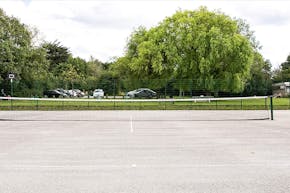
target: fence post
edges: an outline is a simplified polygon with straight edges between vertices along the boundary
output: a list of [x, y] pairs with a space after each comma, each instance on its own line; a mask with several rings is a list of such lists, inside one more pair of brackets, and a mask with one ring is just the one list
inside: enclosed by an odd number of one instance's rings
[[165, 85], [165, 90], [164, 97], [166, 100], [167, 92], [167, 79]]
[[217, 102], [219, 101], [215, 100], [216, 104], [216, 110], [218, 109], [218, 105]]
[[270, 107], [271, 115], [271, 119], [272, 121], [274, 117], [273, 112], [273, 96], [270, 96]]
[[[114, 79], [113, 84], [113, 90], [114, 100], [116, 97], [116, 79]], [[115, 102], [114, 101], [114, 103], [115, 103]], [[115, 104], [114, 105], [115, 107]]]
[[36, 100], [36, 110], [39, 110], [39, 101], [37, 97]]
[[13, 110], [13, 106], [12, 97], [10, 100], [10, 110]]

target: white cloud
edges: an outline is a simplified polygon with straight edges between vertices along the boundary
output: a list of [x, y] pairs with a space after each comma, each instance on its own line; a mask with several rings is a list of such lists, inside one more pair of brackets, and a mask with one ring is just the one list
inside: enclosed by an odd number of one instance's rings
[[264, 58], [269, 59], [276, 66], [285, 60], [290, 51], [290, 46], [287, 42], [290, 32], [290, 14], [288, 10], [290, 6], [290, 1], [276, 1], [272, 0], [264, 1], [222, 1], [218, 0], [212, 1], [183, 1], [179, 0], [163, 1], [136, 1], [128, 0], [114, 1], [110, 0], [88, 1], [69, 0], [50, 1], [46, 0], [40, 1], [33, 0], [17, 1], [7, 1], [0, 1], [0, 7], [4, 9], [7, 14], [16, 16], [24, 23], [34, 26], [44, 35], [46, 40], [51, 41], [58, 40], [70, 49], [75, 56], [79, 56], [88, 59], [91, 55], [103, 61], [108, 61], [112, 56], [122, 56], [126, 44], [126, 40], [134, 29], [141, 25], [145, 26], [149, 28], [156, 25], [166, 17], [172, 15], [177, 9], [195, 9], [202, 5], [207, 6], [210, 10], [219, 9], [232, 17], [245, 18], [250, 25], [252, 30], [256, 31], [255, 35], [263, 47], [262, 52]]

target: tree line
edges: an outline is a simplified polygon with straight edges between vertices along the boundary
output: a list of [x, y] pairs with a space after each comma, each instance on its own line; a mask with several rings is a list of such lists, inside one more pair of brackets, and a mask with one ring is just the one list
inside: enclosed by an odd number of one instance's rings
[[0, 9], [0, 84], [1, 88], [5, 90], [9, 94], [10, 83], [8, 79], [8, 73], [15, 73], [14, 89], [17, 96], [41, 96], [44, 90], [60, 87], [73, 88], [73, 87], [88, 90], [93, 89], [95, 85], [99, 82], [102, 77], [107, 75], [107, 63], [103, 63], [97, 59], [91, 57], [89, 61], [87, 61], [79, 57], [74, 57], [68, 48], [62, 45], [59, 41], [49, 42], [43, 41], [39, 42], [35, 42], [38, 34], [36, 29], [34, 29], [20, 22], [17, 18], [13, 17], [7, 16], [4, 11]]
[[9, 95], [10, 83], [7, 76], [12, 71], [16, 76], [14, 83], [15, 96], [42, 96], [43, 91], [61, 87], [67, 89], [77, 88], [83, 90], [92, 90], [101, 86], [107, 94], [116, 95], [128, 90], [146, 86], [159, 91], [176, 92], [184, 92], [203, 91], [217, 95], [221, 93], [251, 95], [264, 95], [271, 94], [271, 88], [272, 82], [289, 81], [290, 73], [290, 55], [278, 70], [271, 71], [271, 64], [269, 60], [265, 60], [259, 52], [260, 46], [249, 26], [244, 20], [230, 17], [219, 11], [210, 11], [205, 7], [201, 7], [193, 11], [185, 11], [179, 10], [172, 16], [166, 18], [156, 26], [149, 29], [141, 26], [132, 32], [127, 43], [124, 56], [117, 58], [110, 62], [105, 63], [92, 57], [88, 60], [73, 56], [68, 48], [57, 41], [50, 42], [37, 40], [38, 35], [37, 30], [22, 23], [15, 17], [6, 15], [4, 11], [0, 8], [0, 85]]

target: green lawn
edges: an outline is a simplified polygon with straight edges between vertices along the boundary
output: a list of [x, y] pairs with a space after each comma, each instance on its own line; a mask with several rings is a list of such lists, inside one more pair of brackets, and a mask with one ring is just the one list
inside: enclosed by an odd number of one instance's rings
[[[99, 101], [95, 100], [85, 101], [70, 101], [69, 99], [65, 101], [25, 101], [13, 100], [12, 102], [9, 100], [0, 100], [0, 110], [63, 110], [126, 110], [192, 110], [256, 110], [260, 110], [269, 109], [269, 99], [265, 100], [265, 99], [238, 100], [228, 101], [215, 101], [193, 102], [195, 101], [187, 102], [154, 102], [152, 101], [148, 102], [136, 101], [113, 102]], [[274, 109], [290, 109], [290, 98], [273, 98]]]

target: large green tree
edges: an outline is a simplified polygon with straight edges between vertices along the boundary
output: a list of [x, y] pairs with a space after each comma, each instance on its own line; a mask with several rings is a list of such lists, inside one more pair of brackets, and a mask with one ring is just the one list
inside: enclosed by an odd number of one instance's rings
[[46, 51], [46, 57], [49, 62], [49, 70], [54, 72], [55, 74], [54, 70], [58, 67], [59, 64], [67, 62], [71, 54], [68, 48], [62, 45], [61, 44], [59, 41], [55, 41], [53, 42], [46, 42], [42, 44], [42, 46]]
[[[249, 73], [250, 67], [253, 61], [253, 54], [255, 49], [252, 45], [248, 37], [241, 33], [244, 29], [240, 29], [237, 21], [218, 11], [209, 11], [204, 6], [195, 11], [177, 11], [173, 16], [168, 17], [156, 26], [148, 30], [142, 27], [134, 31], [129, 39], [125, 56], [117, 61], [115, 69], [123, 72], [126, 70], [129, 77], [133, 77], [137, 79], [143, 78], [152, 79], [182, 79], [197, 80], [194, 84], [199, 84], [201, 88], [211, 91], [224, 91], [239, 92], [243, 90], [245, 83], [249, 77]], [[162, 80], [159, 84], [162, 85]]]
[[24, 24], [20, 23], [18, 19], [11, 17], [7, 16], [1, 8], [0, 11], [0, 42], [1, 40], [0, 49], [0, 72], [1, 76], [0, 80], [6, 79], [8, 72], [13, 72], [19, 74], [21, 73], [22, 69], [21, 69], [25, 64], [28, 55], [29, 55], [31, 47], [31, 38], [30, 33], [28, 29]]
[[37, 35], [33, 29], [20, 22], [17, 18], [10, 16], [6, 15], [4, 11], [0, 8], [0, 42], [1, 40], [0, 49], [0, 86], [8, 92], [9, 88], [9, 83], [7, 79], [7, 74], [11, 72], [15, 73], [16, 77], [15, 82], [15, 95], [37, 95], [42, 92], [40, 88], [42, 83], [36, 83], [36, 79], [42, 79], [47, 76], [47, 71], [48, 65], [47, 61], [45, 57], [45, 51], [41, 48], [36, 47], [34, 44], [34, 39]]

